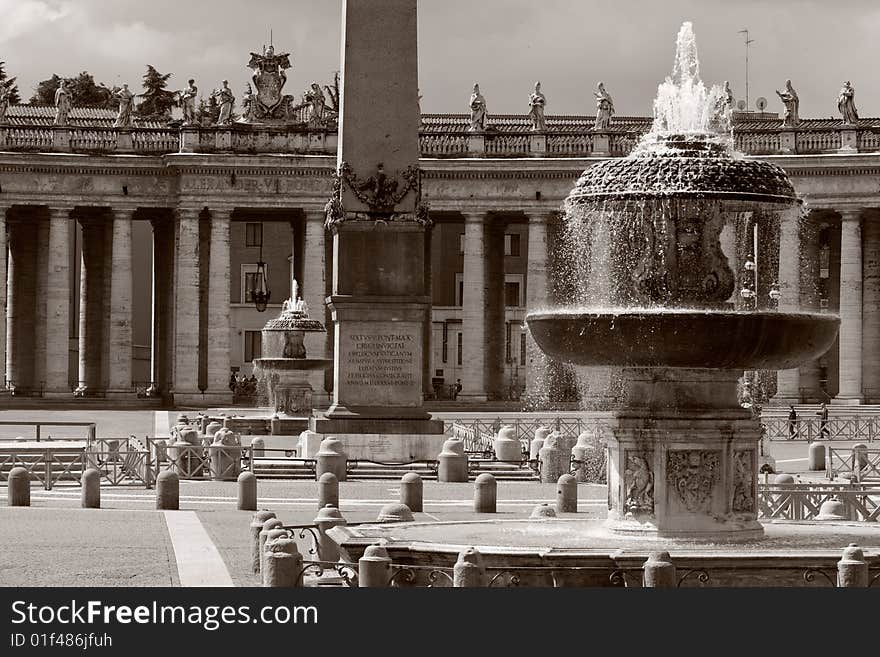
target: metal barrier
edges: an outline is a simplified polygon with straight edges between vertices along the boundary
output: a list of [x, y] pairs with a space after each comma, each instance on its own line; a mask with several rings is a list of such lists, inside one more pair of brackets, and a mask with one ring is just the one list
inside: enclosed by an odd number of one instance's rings
[[[527, 452], [536, 429], [547, 428], [565, 435], [575, 437], [586, 431], [593, 432], [600, 436], [607, 436], [611, 428], [602, 418], [591, 417], [563, 416], [549, 415], [544, 416], [509, 417], [505, 418], [498, 417], [458, 418], [445, 421], [447, 432], [464, 440], [466, 451], [484, 452], [493, 450], [492, 441], [502, 426], [512, 427], [523, 446]], [[468, 440], [474, 445], [474, 450], [468, 450]]]
[[0, 427], [8, 426], [19, 427], [31, 427], [34, 432], [34, 440], [40, 442], [43, 437], [43, 427], [84, 427], [87, 429], [85, 439], [89, 441], [96, 439], [96, 423], [92, 422], [64, 422], [66, 421], [51, 422], [11, 421], [0, 421]]
[[867, 521], [876, 522], [880, 517], [880, 487], [870, 487], [862, 485], [838, 484], [778, 484], [758, 486], [758, 509], [759, 517], [770, 519], [799, 520], [815, 520], [819, 514], [823, 503], [832, 500], [840, 500], [845, 506], [848, 518], [854, 521]]
[[836, 448], [829, 445], [826, 449], [826, 473], [828, 478], [832, 480], [845, 474], [851, 474], [858, 483], [865, 482], [880, 481], [880, 449], [861, 449], [858, 453], [852, 448]]
[[803, 440], [809, 442], [818, 440], [829, 441], [849, 441], [872, 442], [875, 436], [880, 435], [878, 431], [878, 418], [870, 416], [852, 416], [850, 417], [831, 417], [825, 422], [818, 418], [800, 418], [792, 422], [786, 418], [778, 417], [764, 417], [760, 420], [766, 429], [766, 437], [771, 441], [794, 440]]
[[14, 467], [22, 467], [27, 470], [31, 479], [39, 482], [45, 490], [51, 490], [54, 484], [63, 480], [79, 482], [85, 463], [85, 455], [84, 448], [65, 448], [5, 447], [0, 449], [0, 481], [6, 481], [9, 473]]

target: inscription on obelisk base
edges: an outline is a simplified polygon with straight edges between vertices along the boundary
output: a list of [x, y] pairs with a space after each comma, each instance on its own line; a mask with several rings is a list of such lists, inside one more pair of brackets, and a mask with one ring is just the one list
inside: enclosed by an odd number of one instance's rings
[[310, 418], [310, 430], [302, 435], [300, 454], [309, 459], [321, 438], [331, 435], [342, 441], [349, 458], [395, 461], [436, 459], [445, 439], [442, 420], [432, 420], [423, 407], [424, 362], [428, 313], [431, 301], [426, 269], [431, 265], [425, 233], [430, 227], [426, 209], [421, 205], [418, 131], [419, 127], [416, 0], [344, 0], [343, 7], [341, 101], [339, 124], [339, 151], [333, 193], [327, 207], [327, 226], [333, 235], [333, 291], [328, 301], [335, 327], [333, 401], [326, 413]]

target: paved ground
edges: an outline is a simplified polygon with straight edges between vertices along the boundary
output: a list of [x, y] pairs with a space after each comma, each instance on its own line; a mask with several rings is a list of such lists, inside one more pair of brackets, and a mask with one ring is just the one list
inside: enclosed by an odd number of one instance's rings
[[[259, 585], [259, 580], [249, 571], [250, 557], [249, 526], [252, 513], [236, 510], [236, 485], [232, 482], [185, 482], [181, 482], [180, 513], [155, 511], [155, 491], [132, 487], [103, 488], [101, 510], [81, 510], [79, 488], [75, 485], [60, 485], [52, 491], [32, 488], [32, 508], [0, 508], [0, 586], [72, 586]], [[274, 510], [285, 524], [311, 524], [317, 512], [317, 484], [312, 481], [260, 480], [259, 487], [260, 507]], [[97, 421], [99, 436], [153, 435], [156, 417], [152, 411], [111, 412], [86, 410], [82, 411], [39, 411], [40, 421]], [[374, 520], [383, 504], [399, 500], [398, 481], [343, 482], [340, 487], [340, 509], [349, 522]], [[473, 484], [424, 483], [425, 510], [416, 519], [449, 520], [485, 518], [472, 512]], [[555, 485], [530, 482], [498, 482], [498, 518], [526, 517], [537, 503], [555, 501]], [[766, 442], [765, 451], [776, 458], [778, 469], [811, 480], [823, 480], [824, 473], [807, 473], [808, 444], [800, 441]], [[584, 517], [601, 517], [605, 513], [607, 494], [605, 486], [583, 485], [579, 486], [579, 510]], [[0, 421], [25, 421], [37, 416], [33, 411], [1, 411]], [[23, 427], [0, 427], [0, 440], [27, 434]], [[52, 433], [53, 437], [82, 437], [77, 428]], [[852, 443], [834, 443], [835, 447], [848, 450]], [[0, 498], [5, 497], [5, 485], [0, 485]]]

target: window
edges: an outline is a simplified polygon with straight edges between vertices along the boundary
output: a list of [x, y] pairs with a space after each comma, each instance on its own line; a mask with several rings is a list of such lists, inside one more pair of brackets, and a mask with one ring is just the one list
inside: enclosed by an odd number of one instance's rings
[[526, 334], [523, 330], [520, 334], [520, 365], [526, 365]]
[[455, 306], [459, 306], [459, 307], [463, 305], [463, 273], [455, 273], [455, 292], [456, 290]]
[[520, 256], [520, 233], [504, 234], [504, 254], [507, 256]]
[[253, 223], [249, 222], [245, 224], [245, 247], [258, 247], [262, 246], [263, 238], [262, 223]]
[[511, 357], [512, 347], [512, 325], [509, 321], [506, 324], [505, 355], [505, 363], [511, 363], [512, 359]]
[[463, 355], [463, 336], [462, 332], [457, 332], [457, 365], [460, 366], [462, 365]]
[[460, 255], [465, 253], [465, 234], [463, 231], [459, 236], [459, 251]]
[[[259, 288], [257, 272], [258, 266], [255, 264], [241, 264], [241, 304], [251, 304], [250, 291]], [[268, 279], [269, 274], [267, 264], [265, 270]]]
[[442, 363], [447, 363], [448, 359], [448, 324], [444, 321], [442, 332]]
[[520, 304], [520, 293], [519, 282], [511, 282], [505, 281], [505, 307], [518, 307]]
[[244, 362], [252, 362], [254, 359], [261, 358], [261, 331], [250, 331], [246, 330], [244, 333]]

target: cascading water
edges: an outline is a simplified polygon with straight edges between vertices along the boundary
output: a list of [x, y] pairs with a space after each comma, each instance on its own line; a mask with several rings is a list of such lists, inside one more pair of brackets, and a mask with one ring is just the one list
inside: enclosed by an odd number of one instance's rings
[[[701, 79], [692, 25], [686, 22], [679, 31], [673, 75], [658, 87], [653, 126], [628, 157], [603, 160], [585, 171], [565, 201], [563, 268], [557, 271], [557, 292], [564, 293], [565, 307], [529, 314], [525, 320], [538, 347], [557, 362], [592, 368], [581, 377], [586, 393], [615, 409], [616, 425], [609, 438], [611, 507], [609, 519], [616, 530], [678, 535], [733, 535], [756, 537], [763, 532], [756, 520], [757, 421], [738, 405], [737, 381], [745, 369], [788, 369], [821, 355], [832, 345], [840, 322], [836, 316], [800, 311], [798, 297], [783, 300], [785, 312], [771, 308], [770, 283], [780, 275], [778, 254], [781, 222], [797, 222], [801, 207], [791, 183], [781, 167], [735, 154], [729, 132], [730, 109], [718, 86], [707, 90]], [[747, 280], [756, 267], [744, 268], [746, 260], [757, 262], [758, 281]], [[634, 490], [650, 479], [651, 504], [645, 503], [646, 490]], [[760, 235], [761, 253], [754, 253], [754, 234]]]

